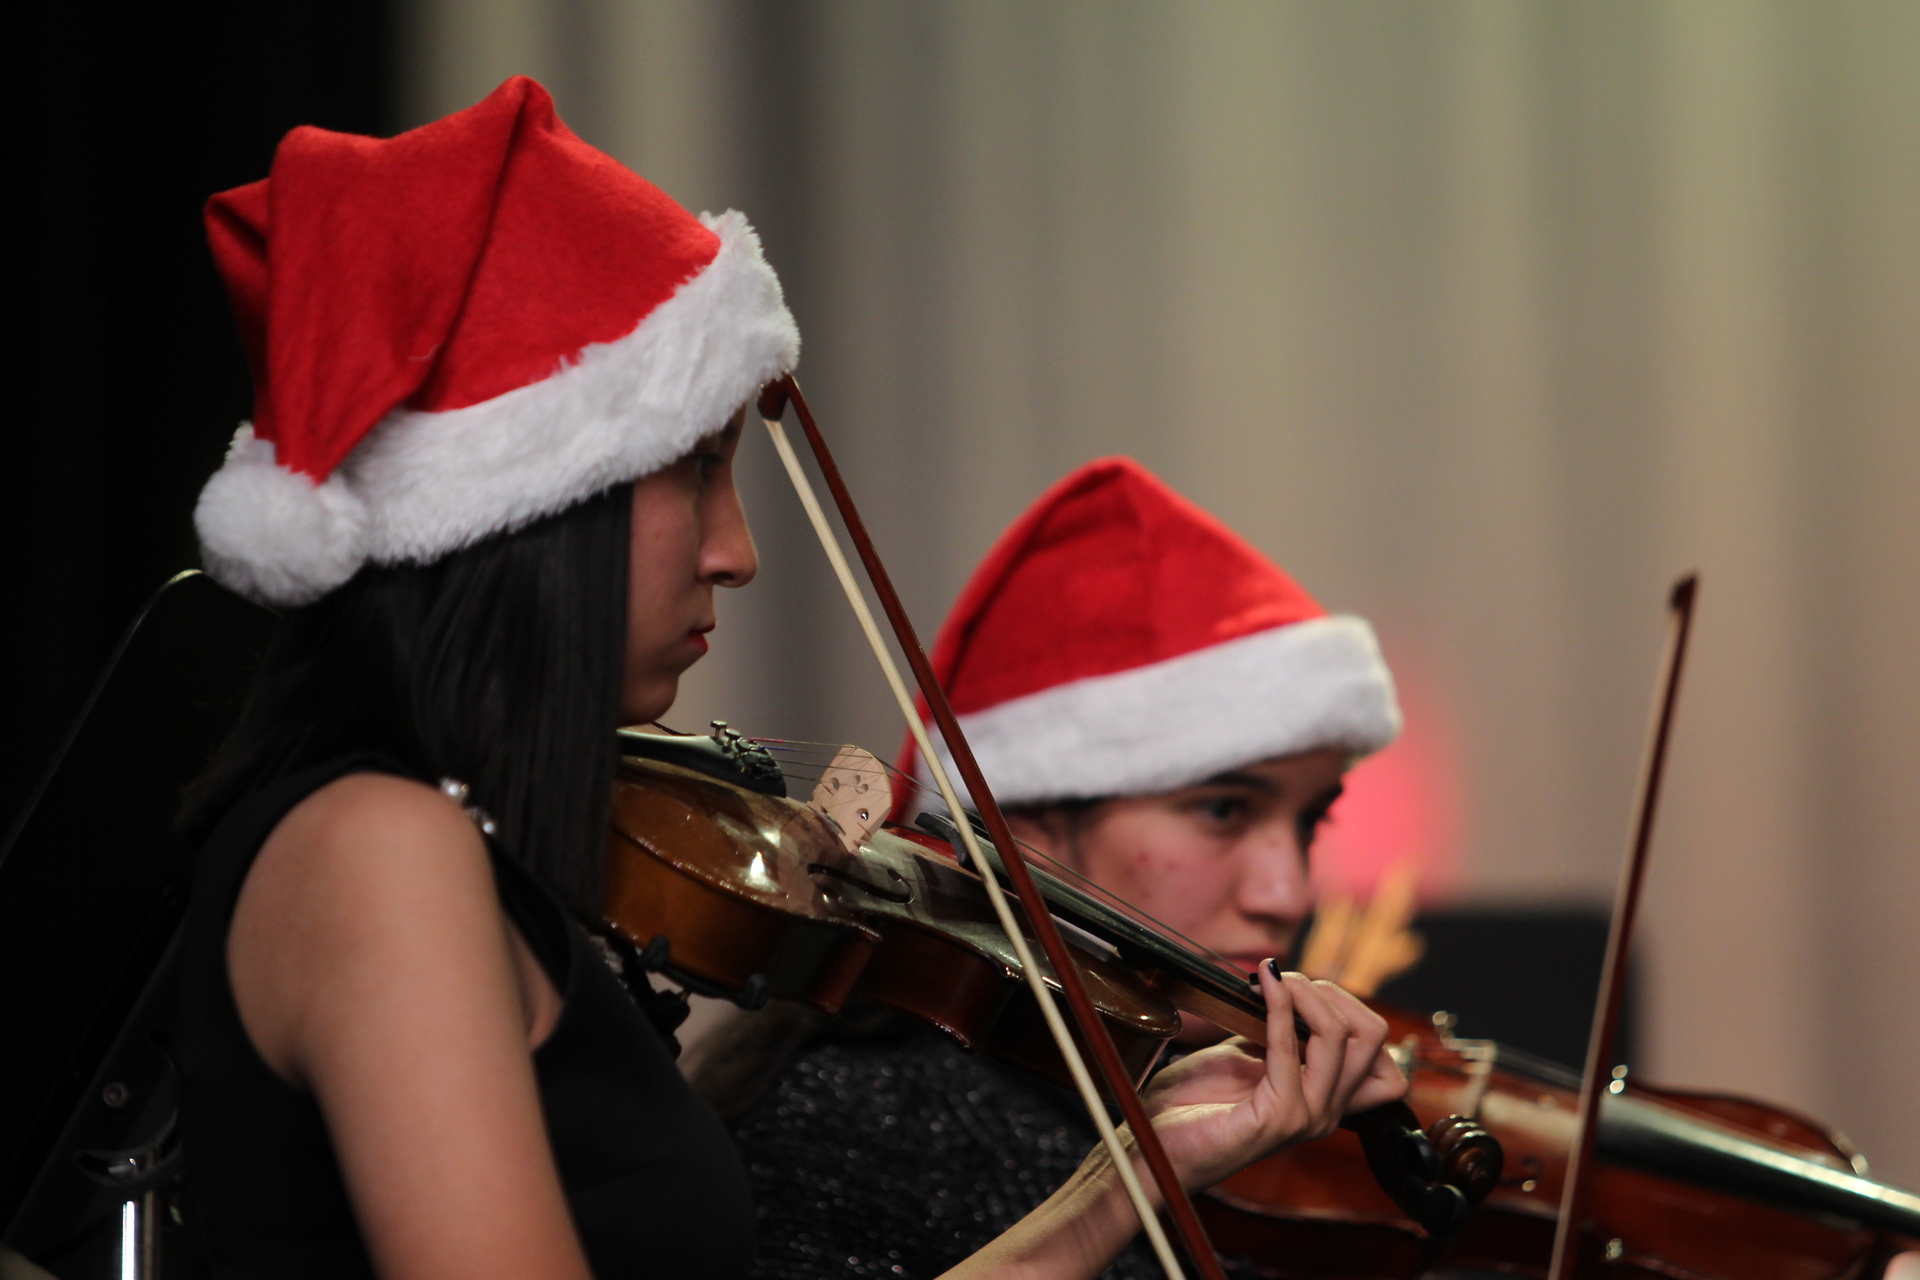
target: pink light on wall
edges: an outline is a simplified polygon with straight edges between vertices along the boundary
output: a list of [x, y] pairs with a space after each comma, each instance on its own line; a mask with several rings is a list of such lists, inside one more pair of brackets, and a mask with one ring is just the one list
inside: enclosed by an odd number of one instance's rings
[[1425, 901], [1447, 896], [1457, 881], [1459, 859], [1460, 799], [1455, 741], [1438, 698], [1414, 670], [1396, 654], [1393, 663], [1405, 725], [1397, 741], [1349, 770], [1345, 791], [1314, 846], [1312, 875], [1319, 892], [1340, 894], [1364, 901], [1371, 898], [1384, 878], [1410, 858], [1418, 864], [1419, 897]]

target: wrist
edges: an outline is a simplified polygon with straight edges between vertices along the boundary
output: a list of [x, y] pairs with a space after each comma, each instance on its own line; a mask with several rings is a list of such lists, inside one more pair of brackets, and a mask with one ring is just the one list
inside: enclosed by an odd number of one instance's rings
[[[1047, 1202], [1059, 1214], [1059, 1219], [1086, 1254], [1102, 1267], [1141, 1229], [1138, 1214], [1110, 1150], [1100, 1142]], [[1163, 1207], [1163, 1199], [1130, 1131], [1123, 1125], [1118, 1133], [1149, 1204], [1158, 1213]]]
[[[1100, 1144], [1050, 1197], [1019, 1223], [947, 1275], [949, 1280], [977, 1275], [1002, 1280], [1065, 1280], [1099, 1275], [1139, 1229], [1139, 1221], [1122, 1180], [1104, 1144]], [[1136, 1153], [1135, 1166], [1151, 1202], [1158, 1208], [1160, 1198]], [[1138, 1150], [1124, 1127], [1120, 1132], [1130, 1152]]]

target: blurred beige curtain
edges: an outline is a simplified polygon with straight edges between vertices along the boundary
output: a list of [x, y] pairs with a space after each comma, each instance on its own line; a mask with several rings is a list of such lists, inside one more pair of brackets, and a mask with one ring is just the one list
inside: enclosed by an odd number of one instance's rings
[[[1089, 456], [1132, 452], [1274, 555], [1330, 604], [1374, 618], [1393, 662], [1447, 711], [1463, 756], [1464, 892], [1475, 899], [1605, 898], [1612, 890], [1659, 645], [1662, 592], [1677, 570], [1703, 571], [1703, 610], [1645, 919], [1648, 1074], [1792, 1102], [1853, 1132], [1886, 1176], [1920, 1186], [1920, 1116], [1906, 1074], [1920, 1054], [1920, 783], [1920, 515], [1920, 7], [1907, 3], [1109, 3], [638, 3], [618, 0], [415, 0], [407, 91], [417, 120], [469, 103], [515, 70], [543, 77], [573, 125], [696, 208], [743, 207], [762, 228], [806, 334], [802, 374], [927, 633], [994, 534], [1049, 481]], [[892, 746], [899, 732], [765, 449], [755, 442], [746, 479], [765, 558], [763, 581], [728, 604], [714, 659], [690, 681], [681, 721], [720, 715], [761, 733]]]

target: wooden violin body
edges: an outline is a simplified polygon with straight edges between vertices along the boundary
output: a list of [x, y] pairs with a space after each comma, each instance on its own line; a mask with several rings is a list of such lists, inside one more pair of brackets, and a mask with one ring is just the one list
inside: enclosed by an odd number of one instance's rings
[[[1455, 1040], [1441, 1023], [1382, 1008], [1392, 1025], [1395, 1056], [1410, 1073], [1409, 1103], [1422, 1119], [1454, 1113], [1475, 1116], [1506, 1151], [1503, 1177], [1450, 1241], [1428, 1240], [1374, 1184], [1357, 1142], [1345, 1133], [1285, 1151], [1239, 1173], [1198, 1201], [1213, 1239], [1225, 1256], [1250, 1258], [1275, 1277], [1406, 1280], [1437, 1268], [1486, 1269], [1540, 1277], [1547, 1273], [1579, 1098], [1575, 1074], [1487, 1042]], [[1736, 1097], [1653, 1089], [1623, 1080], [1604, 1106], [1593, 1190], [1583, 1227], [1577, 1275], [1634, 1280], [1838, 1280], [1878, 1276], [1891, 1254], [1914, 1246], [1899, 1224], [1920, 1225], [1910, 1206], [1887, 1205], [1887, 1228], [1785, 1202], [1793, 1197], [1784, 1187], [1770, 1203], [1714, 1184], [1740, 1180], [1741, 1167], [1729, 1161], [1716, 1180], [1711, 1145], [1722, 1140], [1745, 1141], [1836, 1174], [1864, 1177], [1865, 1163], [1844, 1138], [1786, 1110]], [[1647, 1140], [1649, 1130], [1675, 1138], [1664, 1169]]]
[[[1060, 1081], [1066, 1072], [1007, 939], [986, 905], [976, 878], [915, 833], [877, 830], [852, 853], [826, 817], [795, 801], [742, 788], [673, 763], [625, 757], [615, 786], [608, 863], [607, 917], [660, 968], [700, 990], [746, 995], [750, 1006], [769, 996], [798, 1000], [832, 1015], [857, 996], [938, 1025], [966, 1046]], [[1096, 949], [1072, 943], [1091, 996], [1133, 1077], [1142, 1077], [1180, 1026], [1177, 1011], [1144, 980]]]

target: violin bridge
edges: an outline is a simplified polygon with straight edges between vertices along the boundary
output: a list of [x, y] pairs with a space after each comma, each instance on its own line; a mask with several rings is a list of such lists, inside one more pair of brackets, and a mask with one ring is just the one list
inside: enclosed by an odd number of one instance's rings
[[838, 834], [849, 852], [857, 852], [885, 821], [893, 806], [893, 787], [885, 767], [870, 753], [850, 743], [841, 747], [817, 783], [807, 805], [826, 820]]

